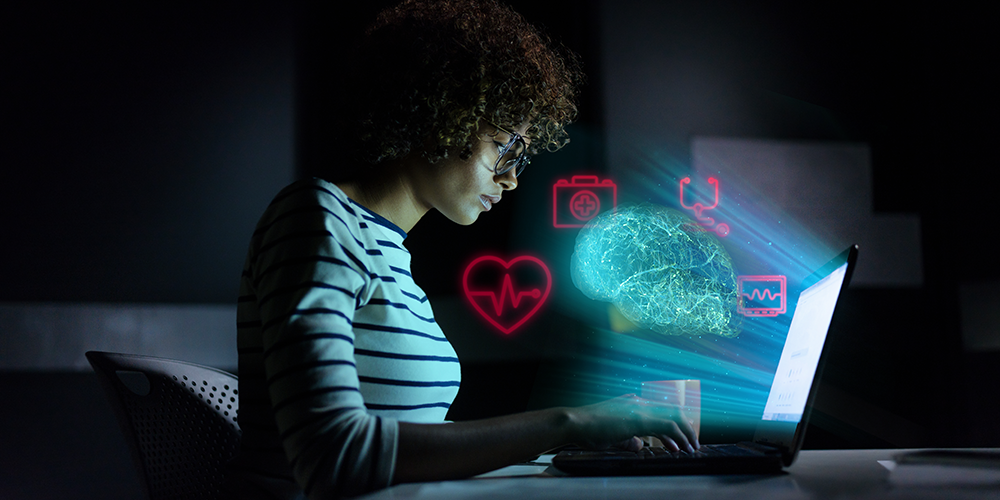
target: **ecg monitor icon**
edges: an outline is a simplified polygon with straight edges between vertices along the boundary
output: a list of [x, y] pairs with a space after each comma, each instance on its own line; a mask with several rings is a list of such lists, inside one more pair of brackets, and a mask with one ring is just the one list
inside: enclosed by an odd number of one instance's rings
[[542, 294], [540, 289], [536, 288], [529, 291], [523, 291], [515, 292], [510, 275], [508, 274], [504, 276], [502, 287], [499, 295], [494, 291], [471, 291], [467, 292], [471, 301], [479, 297], [488, 298], [492, 305], [497, 317], [503, 315], [505, 303], [508, 299], [514, 309], [520, 308], [520, 303], [523, 298], [528, 297], [539, 299]]
[[786, 312], [787, 282], [786, 275], [746, 275], [737, 277], [737, 290], [739, 294], [739, 300], [737, 309], [738, 313], [748, 317], [773, 317]]

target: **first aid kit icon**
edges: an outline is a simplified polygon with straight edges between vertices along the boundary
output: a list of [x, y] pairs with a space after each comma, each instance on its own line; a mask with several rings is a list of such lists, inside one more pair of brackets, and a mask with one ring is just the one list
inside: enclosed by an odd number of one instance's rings
[[601, 212], [607, 210], [615, 208], [617, 201], [617, 185], [609, 179], [599, 180], [598, 176], [579, 175], [573, 177], [568, 181], [564, 179], [559, 179], [553, 187], [553, 223], [555, 228], [577, 228], [582, 227]]

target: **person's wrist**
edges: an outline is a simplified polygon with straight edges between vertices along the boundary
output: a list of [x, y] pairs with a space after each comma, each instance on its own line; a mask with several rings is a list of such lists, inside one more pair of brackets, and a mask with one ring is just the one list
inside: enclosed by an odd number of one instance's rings
[[573, 408], [565, 407], [557, 407], [550, 409], [553, 413], [552, 417], [554, 422], [555, 434], [558, 438], [558, 446], [575, 443], [578, 439], [579, 430], [578, 419]]

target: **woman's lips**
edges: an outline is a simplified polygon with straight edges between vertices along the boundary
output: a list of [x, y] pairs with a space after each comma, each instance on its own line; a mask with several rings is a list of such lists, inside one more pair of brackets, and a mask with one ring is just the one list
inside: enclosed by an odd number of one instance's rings
[[500, 201], [501, 198], [497, 196], [481, 195], [480, 200], [484, 207], [487, 212], [492, 208], [492, 205]]

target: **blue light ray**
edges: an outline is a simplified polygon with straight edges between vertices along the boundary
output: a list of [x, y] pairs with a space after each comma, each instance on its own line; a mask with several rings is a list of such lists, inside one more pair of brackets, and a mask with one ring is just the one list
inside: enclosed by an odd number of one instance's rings
[[689, 339], [673, 338], [667, 343], [596, 328], [591, 334], [581, 339], [574, 365], [566, 379], [571, 381], [555, 389], [562, 400], [574, 405], [584, 404], [628, 393], [639, 394], [641, 382], [648, 381], [694, 379], [701, 381], [703, 421], [711, 422], [723, 418], [755, 419], [760, 417], [774, 371], [777, 357], [758, 352], [730, 339], [705, 337]]

